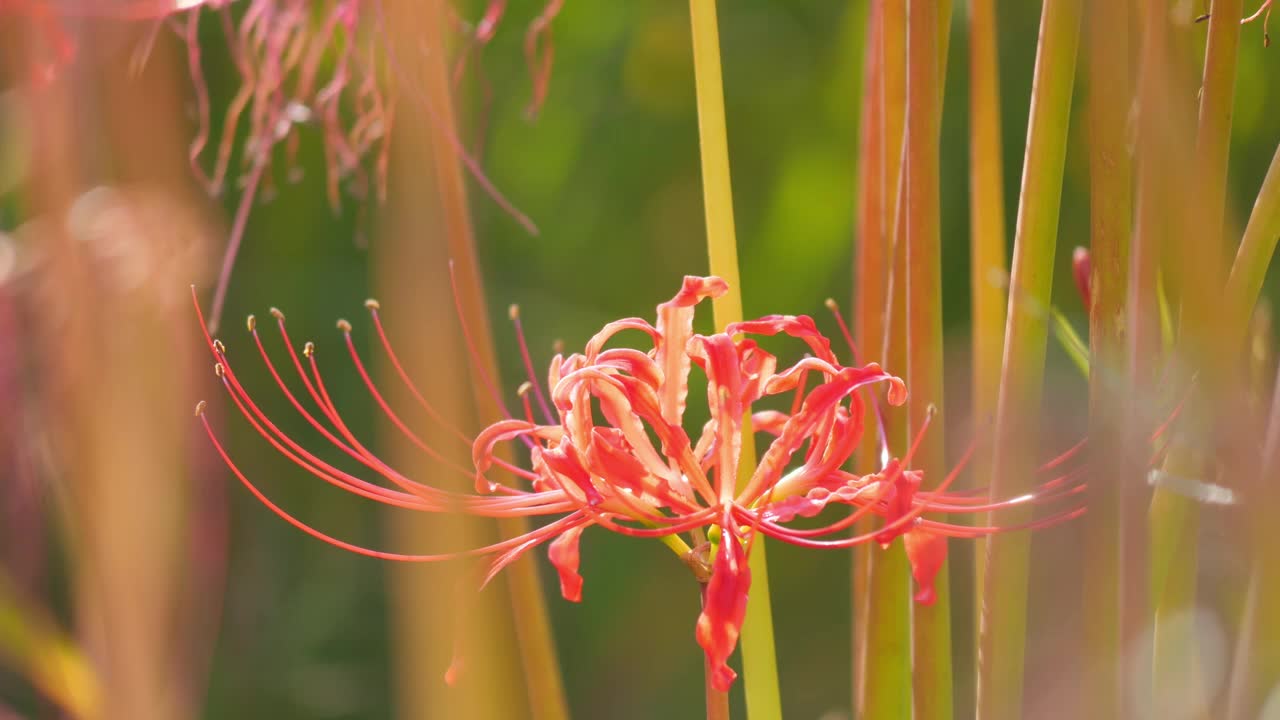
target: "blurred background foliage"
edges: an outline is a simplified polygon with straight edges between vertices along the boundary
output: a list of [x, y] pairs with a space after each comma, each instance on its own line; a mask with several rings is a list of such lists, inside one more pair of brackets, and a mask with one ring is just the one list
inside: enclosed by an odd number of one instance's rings
[[[554, 23], [555, 61], [548, 100], [534, 119], [526, 111], [531, 90], [523, 54], [523, 29], [542, 8], [539, 2], [512, 2], [500, 31], [464, 77], [460, 128], [491, 179], [541, 230], [533, 237], [472, 184], [471, 205], [506, 389], [513, 390], [524, 378], [505, 306], [518, 301], [537, 366], [542, 368], [556, 338], [575, 349], [609, 319], [651, 315], [655, 304], [673, 295], [682, 275], [707, 272], [687, 6], [679, 2], [571, 2]], [[735, 0], [720, 7], [727, 109], [746, 314], [810, 313], [831, 336], [837, 332], [821, 303], [832, 296], [848, 308], [852, 260], [857, 126], [865, 32], [865, 4], [832, 0]], [[266, 511], [228, 477], [223, 491], [232, 511], [226, 593], [216, 644], [202, 718], [386, 718], [394, 715], [384, 563], [347, 554], [305, 537]], [[584, 598], [579, 608], [552, 596], [550, 602], [572, 714], [581, 718], [697, 717], [701, 711], [701, 654], [692, 639], [698, 597], [685, 569], [661, 545], [592, 530], [583, 544]], [[302, 179], [294, 185], [281, 180], [254, 210], [230, 294], [223, 334], [233, 352], [251, 350], [238, 318], [276, 306], [288, 314], [293, 340], [316, 339], [322, 358], [341, 348], [335, 318], [363, 319], [362, 301], [371, 294], [366, 246], [378, 237], [378, 206], [346, 198], [339, 214], [325, 204], [320, 138], [303, 130]], [[781, 682], [788, 718], [848, 718], [851, 691], [849, 559], [845, 552], [815, 553], [770, 545]], [[956, 3], [942, 129], [942, 207], [945, 326], [954, 344], [950, 407], [967, 406], [968, 247], [967, 49], [963, 3]], [[284, 506], [340, 537], [383, 548], [384, 510], [313, 483], [234, 419], [228, 423], [229, 444], [246, 469]], [[1230, 224], [1239, 227], [1280, 133], [1275, 49], [1265, 50], [1258, 29], [1244, 29], [1232, 154]], [[1039, 5], [1009, 0], [999, 3], [1002, 111], [1008, 227], [1014, 227]], [[1087, 135], [1078, 101], [1062, 211], [1056, 303], [1084, 328], [1068, 260], [1072, 247], [1088, 240]], [[27, 158], [14, 95], [7, 92], [0, 103], [0, 191], [5, 191], [0, 227], [10, 230], [26, 219], [14, 185]], [[335, 358], [325, 379], [353, 428], [373, 428], [374, 416], [360, 379]], [[228, 101], [239, 83], [214, 23], [205, 23], [205, 65], [215, 109]], [[1082, 417], [1084, 384], [1059, 353], [1050, 352], [1067, 428]], [[52, 717], [19, 678], [0, 669], [0, 696], [22, 716]], [[1199, 0], [1180, 0], [1182, 42], [1202, 48]], [[1073, 528], [1057, 528], [1037, 536], [1038, 547], [1070, 544]], [[56, 570], [46, 583], [50, 607], [68, 617]], [[384, 308], [385, 313], [453, 313], [453, 308]], [[1069, 583], [1071, 568], [1037, 566], [1036, 575], [1062, 573], [1056, 583]], [[267, 397], [266, 375], [241, 369], [243, 375]], [[457, 9], [464, 18], [479, 18], [484, 4], [472, 1]], [[297, 418], [281, 424], [301, 438], [312, 438]], [[194, 318], [183, 330], [192, 347], [200, 342]], [[557, 587], [551, 567], [539, 556], [548, 589]], [[1028, 660], [1051, 663], [1051, 651], [1033, 649]], [[447, 660], [453, 639], [441, 637], [437, 653]], [[199, 394], [220, 394], [210, 373]], [[404, 103], [406, 122], [429, 122]], [[231, 192], [222, 208], [229, 217], [238, 194]], [[368, 342], [367, 326], [357, 322], [357, 338]], [[200, 278], [172, 277], [180, 287]]]

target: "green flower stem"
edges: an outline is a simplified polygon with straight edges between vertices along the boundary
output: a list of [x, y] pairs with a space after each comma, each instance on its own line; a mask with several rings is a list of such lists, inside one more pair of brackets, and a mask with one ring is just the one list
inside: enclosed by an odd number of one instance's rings
[[71, 717], [80, 720], [91, 720], [102, 716], [102, 689], [99, 685], [100, 679], [80, 648], [64, 635], [43, 612], [22, 602], [17, 590], [5, 575], [0, 574], [0, 663], [21, 675], [45, 696], [55, 703]]
[[[1217, 337], [1218, 350], [1226, 359], [1239, 357], [1252, 309], [1256, 302], [1280, 232], [1280, 149], [1278, 149], [1258, 195], [1236, 257], [1227, 280], [1221, 310], [1216, 316], [1220, 325]], [[1157, 649], [1159, 649], [1161, 617], [1171, 622], [1175, 609], [1187, 607], [1194, 577], [1194, 554], [1188, 564], [1184, 558], [1180, 539], [1193, 536], [1196, 529], [1196, 514], [1188, 499], [1165, 492], [1158, 492], [1153, 499], [1150, 513], [1151, 539], [1150, 581], [1157, 614]], [[1173, 447], [1163, 469], [1170, 476], [1200, 477], [1208, 462], [1186, 445], [1181, 443]], [[1251, 588], [1250, 592], [1271, 592], [1270, 584], [1260, 584]], [[1193, 419], [1204, 411], [1202, 403], [1189, 409]], [[1161, 677], [1162, 669], [1158, 663], [1154, 671], [1157, 678]], [[1186, 645], [1185, 641], [1171, 649], [1180, 652]], [[1190, 572], [1184, 568], [1184, 563], [1192, 566]], [[1168, 668], [1167, 672], [1176, 672], [1177, 668]]]
[[[1280, 643], [1280, 617], [1273, 611], [1280, 601], [1280, 571], [1273, 560], [1280, 549], [1280, 528], [1269, 515], [1260, 512], [1253, 525], [1254, 570], [1241, 629], [1230, 695], [1229, 720], [1248, 720], [1256, 716], [1265, 694], [1280, 678], [1280, 655], [1274, 651]], [[1237, 347], [1244, 332], [1241, 318], [1256, 302], [1280, 232], [1280, 151], [1278, 147], [1257, 198], [1227, 282], [1224, 305], [1228, 326], [1223, 348]], [[1254, 505], [1259, 511], [1274, 507], [1280, 493], [1276, 469], [1280, 464], [1276, 459], [1280, 422], [1277, 418], [1278, 397], [1273, 403], [1266, 446], [1264, 472], [1258, 484], [1265, 489]]]
[[1222, 316], [1228, 324], [1223, 339], [1223, 349], [1238, 348], [1243, 339], [1250, 312], [1256, 303], [1277, 242], [1280, 238], [1280, 147], [1278, 147], [1257, 197], [1226, 284]]
[[1258, 494], [1248, 504], [1251, 575], [1243, 615], [1237, 637], [1235, 661], [1232, 666], [1227, 715], [1229, 720], [1249, 720], [1260, 717], [1268, 694], [1280, 679], [1280, 625], [1280, 615], [1274, 611], [1280, 601], [1280, 567], [1274, 560], [1280, 552], [1280, 524], [1275, 523], [1270, 511], [1280, 499], [1280, 484], [1276, 481], [1280, 470], [1280, 382], [1276, 382], [1267, 426], [1260, 470], [1248, 488]]
[[1238, 20], [1242, 14], [1243, 0], [1214, 0], [1208, 30], [1208, 38], [1202, 82], [1196, 145], [1196, 205], [1201, 214], [1197, 224], [1199, 236], [1196, 240], [1217, 253], [1221, 250], [1227, 190], [1228, 157], [1235, 95], [1240, 27]]
[[1090, 483], [1083, 554], [1090, 562], [1083, 588], [1085, 647], [1084, 715], [1102, 720], [1123, 718], [1123, 680], [1120, 660], [1127, 635], [1123, 621], [1128, 592], [1123, 573], [1122, 487], [1135, 485], [1139, 479], [1117, 468], [1117, 460], [1124, 458], [1125, 410], [1122, 400], [1125, 355], [1124, 330], [1132, 207], [1132, 165], [1126, 139], [1127, 114], [1132, 102], [1128, 65], [1128, 9], [1122, 4], [1104, 0], [1091, 0], [1088, 6], [1088, 41], [1091, 238], [1090, 387], [1088, 450], [1096, 481]]
[[[398, 212], [391, 234], [380, 269], [385, 301], [402, 296], [405, 303], [422, 302], [423, 272], [435, 273], [435, 281], [424, 284], [428, 288], [449, 287], [444, 260], [453, 260], [462, 317], [474, 339], [482, 372], [497, 378], [497, 362], [476, 251], [463, 171], [453, 144], [457, 135], [447, 59], [440, 53], [423, 54], [419, 70], [426, 101], [434, 110], [430, 123], [397, 125], [421, 154], [400, 164], [393, 172], [408, 172], [414, 177], [402, 186], [417, 188], [414, 200], [392, 198]], [[519, 665], [494, 658], [498, 679], [520, 673], [527, 691], [530, 716], [538, 720], [564, 720], [568, 715], [556, 649], [547, 614], [545, 595], [534, 558], [528, 555], [514, 562], [504, 572], [515, 639], [519, 649]], [[393, 10], [402, 21], [391, 25], [403, 34], [397, 40], [406, 47], [416, 47], [423, 41], [420, 32], [443, 36], [447, 5], [441, 0], [419, 3], [406, 0], [393, 4]], [[503, 414], [479, 382], [469, 382], [473, 395], [471, 402], [481, 420], [487, 422], [499, 419]], [[498, 533], [507, 538], [525, 534], [530, 528], [526, 518], [505, 518], [497, 520]], [[402, 619], [407, 624], [416, 624], [423, 615], [422, 597], [403, 597]], [[441, 374], [439, 346], [415, 354], [430, 376]], [[420, 674], [409, 678], [415, 669], [406, 667], [402, 681], [407, 698], [417, 697], [423, 681]], [[436, 228], [440, 236], [433, 243], [421, 237], [422, 227]], [[456, 329], [443, 327], [444, 338], [456, 338]], [[405, 701], [416, 712], [425, 709], [419, 702]], [[506, 701], [478, 699], [495, 707]], [[405, 336], [425, 335], [421, 326]], [[427, 38], [427, 44], [434, 48], [444, 44]], [[486, 668], [474, 664], [472, 671], [481, 672]], [[430, 191], [423, 193], [423, 182], [429, 183]], [[448, 291], [441, 300], [448, 305]], [[492, 629], [479, 627], [478, 634]]]
[[[1213, 8], [1203, 75], [1194, 171], [1188, 174], [1175, 165], [1189, 132], [1175, 135], [1148, 150], [1161, 164], [1154, 181], [1165, 185], [1160, 206], [1171, 209], [1190, 207], [1190, 225], [1174, 220], [1165, 236], [1177, 252], [1172, 275], [1181, 309], [1175, 361], [1186, 366], [1177, 386], [1186, 385], [1191, 371], [1198, 371], [1203, 380], [1196, 383], [1184, 417], [1180, 420], [1163, 471], [1170, 477], [1203, 478], [1211, 471], [1211, 450], [1218, 405], [1235, 350], [1225, 351], [1219, 338], [1224, 325], [1212, 299], [1219, 296], [1223, 283], [1222, 244], [1227, 165], [1242, 2], [1221, 0]], [[1153, 573], [1150, 591], [1154, 610], [1153, 689], [1159, 699], [1160, 689], [1175, 681], [1185, 686], [1184, 708], [1207, 717], [1209, 701], [1196, 660], [1196, 641], [1187, 618], [1196, 604], [1196, 586], [1198, 509], [1191, 500], [1159, 487], [1152, 498], [1149, 522], [1150, 548]], [[1175, 98], [1183, 94], [1167, 70], [1145, 81], [1156, 85], [1144, 94], [1144, 103], [1152, 108], [1150, 123], [1168, 125], [1165, 134], [1179, 132]], [[1172, 41], [1166, 23], [1149, 23], [1146, 58], [1158, 62], [1173, 57], [1173, 53], [1158, 55]], [[1186, 187], [1176, 179], [1190, 176]]]
[[[1072, 92], [1083, 0], [1046, 0], [1042, 13], [1013, 260], [1004, 358], [995, 432], [995, 450], [991, 489], [992, 497], [1007, 497], [1026, 491], [1035, 474], [1044, 366], [1050, 322], [1043, 308], [1049, 307]], [[986, 585], [981, 619], [978, 686], [978, 717], [984, 720], [1011, 720], [1022, 716], [1022, 687], [1026, 634], [1026, 609], [1030, 538], [1026, 532], [994, 536], [988, 544]], [[1025, 518], [1026, 510], [1010, 512], [1003, 521], [1015, 523]]]
[[[938, 54], [939, 12], [932, 2], [911, 2], [908, 13], [908, 97], [906, 135], [907, 206], [905, 247], [907, 260], [906, 293], [908, 352], [907, 385], [910, 389], [908, 412], [910, 433], [920, 434], [933, 407], [941, 404], [943, 396], [943, 371], [940, 222], [939, 133], [941, 99]], [[937, 600], [931, 604], [912, 603], [913, 710], [916, 720], [947, 720], [953, 716], [949, 566], [945, 564], [935, 580]], [[935, 423], [925, 436], [916, 456], [917, 466], [935, 483], [946, 474], [942, 422]]]
[[[690, 0], [691, 21], [703, 188], [710, 270], [729, 284], [729, 293], [713, 302], [716, 327], [722, 328], [743, 318], [740, 281], [735, 237], [718, 29], [715, 0]], [[744, 670], [744, 686], [748, 715], [755, 720], [782, 718], [765, 543], [757, 537], [748, 562], [752, 579], [751, 600], [748, 604], [740, 641]], [[739, 482], [745, 482], [754, 469], [756, 459], [753, 434], [743, 433]]]
[[[992, 462], [992, 430], [995, 418], [1003, 350], [1006, 302], [1005, 283], [994, 278], [1008, 276], [1001, 137], [998, 49], [994, 0], [971, 0], [969, 14], [970, 80], [970, 224], [972, 335], [972, 406], [975, 448], [972, 464], [974, 478], [990, 477]], [[974, 623], [982, 598], [985, 539], [974, 540]]]
[[[884, 2], [873, 2], [868, 13], [864, 89], [859, 132], [857, 199], [857, 228], [855, 241], [853, 306], [855, 343], [859, 349], [877, 348], [884, 335], [885, 318], [883, 310], [887, 287], [887, 253], [885, 235], [884, 128], [884, 56], [882, 49]], [[852, 552], [853, 659], [852, 708], [862, 708], [866, 688], [869, 609], [869, 588], [872, 545], [863, 543]], [[862, 409], [864, 433], [854, 460], [854, 470], [862, 475], [875, 471], [878, 436], [874, 406], [867, 401]], [[858, 523], [855, 531], [861, 533], [871, 529], [868, 519]]]
[[[878, 246], [865, 251], [859, 273], [858, 323], [859, 345], [890, 369], [905, 368], [905, 253], [897, 252], [903, 221], [904, 204], [903, 143], [907, 97], [906, 62], [907, 4], [888, 0], [879, 4], [880, 45], [880, 131], [878, 159], [882, 197], [877, 220], [879, 235], [863, 239]], [[858, 683], [857, 716], [866, 720], [893, 720], [911, 716], [910, 614], [909, 569], [901, 541], [885, 549], [869, 546], [860, 551], [866, 571], [865, 621], [856, 652], [863, 671]], [[868, 431], [857, 459], [857, 471], [864, 474], [879, 471], [878, 433]], [[900, 411], [885, 407], [887, 440], [892, 447], [899, 447], [908, 439], [905, 418]], [[867, 429], [876, 428], [875, 416], [868, 417]]]

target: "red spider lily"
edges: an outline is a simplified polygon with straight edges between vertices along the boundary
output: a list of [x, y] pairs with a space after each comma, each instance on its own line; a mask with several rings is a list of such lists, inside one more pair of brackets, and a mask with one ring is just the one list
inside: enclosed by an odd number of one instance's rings
[[[93, 18], [152, 23], [150, 33], [134, 55], [135, 65], [144, 62], [159, 30], [167, 26], [185, 42], [198, 126], [188, 152], [193, 173], [210, 194], [221, 195], [230, 180], [240, 192], [212, 304], [211, 325], [216, 328], [252, 206], [274, 181], [277, 161], [283, 161], [283, 175], [292, 181], [302, 175], [296, 162], [301, 140], [299, 127], [315, 127], [323, 138], [327, 199], [335, 212], [340, 209], [342, 189], [361, 200], [375, 190], [379, 200], [385, 200], [391, 134], [396, 116], [397, 96], [384, 89], [391, 85], [411, 86], [387, 29], [383, 0], [27, 0], [0, 0], [0, 22], [8, 15], [30, 18], [43, 54], [32, 73], [36, 82], [46, 82], [75, 57], [76, 44], [66, 25], [69, 19]], [[240, 87], [223, 112], [222, 135], [215, 145], [211, 137], [211, 106], [199, 40], [199, 25], [206, 9], [220, 27], [240, 80]], [[525, 46], [533, 84], [532, 115], [545, 99], [551, 66], [550, 26], [564, 0], [551, 0], [528, 28]], [[499, 206], [533, 235], [537, 227], [498, 191], [452, 131], [426, 97], [411, 92], [409, 96], [436, 126], [448, 129], [450, 142], [470, 175]], [[466, 30], [468, 45], [482, 46], [494, 37], [506, 0], [492, 0], [480, 24]], [[440, 48], [405, 48], [406, 54], [441, 52]], [[245, 136], [236, 165], [232, 164], [242, 127]]]
[[[694, 310], [703, 300], [723, 295], [728, 286], [718, 277], [687, 277], [675, 297], [657, 307], [657, 324], [631, 317], [606, 324], [580, 352], [552, 358], [545, 388], [535, 379], [517, 313], [512, 313], [529, 381], [520, 389], [523, 417], [508, 416], [484, 429], [472, 442], [473, 472], [447, 463], [393, 412], [352, 342], [350, 323], [338, 322], [351, 360], [375, 402], [410, 440], [455, 471], [474, 477], [476, 493], [450, 492], [406, 478], [369, 451], [343, 421], [322, 380], [313, 343], [305, 344], [301, 358], [288, 339], [283, 314], [272, 311], [290, 360], [318, 416], [290, 389], [265, 350], [252, 317], [248, 326], [265, 366], [292, 407], [329, 441], [386, 482], [372, 483], [328, 464], [284, 434], [244, 390], [220, 341], [206, 336], [219, 377], [238, 411], [276, 450], [317, 477], [354, 494], [394, 506], [430, 512], [463, 512], [478, 516], [559, 516], [525, 535], [456, 554], [406, 555], [368, 549], [338, 540], [301, 522], [273, 503], [237, 468], [200, 413], [209, 438], [242, 483], [275, 513], [308, 534], [361, 555], [408, 561], [433, 561], [460, 556], [489, 556], [487, 580], [526, 551], [546, 542], [566, 600], [580, 601], [579, 542], [583, 530], [594, 525], [633, 537], [664, 538], [690, 532], [693, 548], [683, 556], [706, 587], [696, 635], [714, 670], [714, 685], [726, 690], [736, 675], [727, 665], [743, 621], [750, 582], [747, 560], [754, 539], [762, 535], [805, 547], [845, 548], [872, 540], [886, 546], [901, 535], [919, 588], [917, 601], [933, 602], [932, 580], [944, 561], [948, 537], [973, 537], [1016, 528], [958, 525], [927, 517], [931, 514], [987, 512], [1020, 503], [1039, 503], [1073, 496], [1081, 490], [1079, 468], [1045, 484], [1037, 493], [993, 503], [975, 494], [947, 492], [959, 468], [931, 490], [924, 490], [922, 473], [910, 468], [911, 451], [873, 475], [859, 476], [842, 470], [863, 433], [864, 392], [883, 384], [889, 404], [899, 405], [907, 399], [904, 383], [875, 364], [843, 366], [810, 317], [773, 315], [731, 325], [711, 336], [693, 333]], [[694, 366], [705, 376], [710, 419], [694, 439], [683, 425], [690, 378]], [[809, 355], [780, 370], [778, 357], [762, 349], [752, 337], [781, 335], [802, 341]], [[410, 395], [438, 422], [444, 422], [403, 371], [380, 323], [378, 303], [367, 303], [380, 342]], [[773, 438], [750, 473], [739, 473], [744, 432], [765, 433]], [[789, 524], [798, 517], [815, 517], [834, 502], [852, 508], [840, 519], [818, 527], [796, 528]], [[647, 350], [611, 346], [615, 335], [638, 330], [652, 343]], [[507, 463], [496, 450], [513, 441], [527, 449], [528, 467]], [[871, 514], [884, 519], [874, 532], [845, 536], [842, 532]], [[790, 410], [756, 409], [755, 404], [777, 396], [791, 396]], [[1021, 527], [1039, 527], [1080, 513], [1078, 506]], [[1044, 468], [1052, 471], [1075, 455], [1074, 449]], [[481, 378], [502, 405], [493, 379]]]

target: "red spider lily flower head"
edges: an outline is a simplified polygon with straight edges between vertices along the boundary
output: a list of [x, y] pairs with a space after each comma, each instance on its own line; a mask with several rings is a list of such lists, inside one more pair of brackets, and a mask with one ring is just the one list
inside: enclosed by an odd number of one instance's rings
[[[150, 30], [132, 58], [136, 67], [145, 61], [158, 33], [167, 27], [179, 35], [186, 47], [188, 69], [194, 94], [197, 129], [188, 151], [192, 173], [211, 195], [222, 195], [229, 182], [240, 192], [212, 305], [211, 326], [217, 328], [234, 263], [246, 231], [249, 211], [280, 174], [294, 182], [303, 174], [297, 162], [304, 127], [316, 131], [323, 140], [327, 199], [335, 212], [339, 211], [344, 190], [359, 201], [374, 193], [381, 202], [386, 197], [390, 138], [400, 99], [388, 87], [409, 87], [405, 94], [434, 125], [444, 129], [463, 166], [498, 205], [533, 235], [537, 226], [509, 202], [490, 181], [439, 109], [420, 92], [403, 67], [418, 53], [444, 53], [443, 48], [394, 48], [382, 0], [32, 0], [0, 0], [0, 23], [10, 16], [25, 18], [32, 25], [33, 67], [30, 72], [36, 83], [46, 83], [76, 56], [76, 40], [68, 28], [81, 19], [103, 19], [148, 23]], [[225, 110], [212, 107], [199, 37], [204, 17], [219, 26], [241, 83]], [[552, 23], [564, 0], [550, 0], [526, 30], [525, 51], [533, 84], [532, 115], [546, 98], [553, 56]], [[482, 18], [474, 27], [454, 17], [464, 36], [463, 51], [455, 67], [454, 80], [459, 81], [468, 56], [494, 38], [507, 0], [491, 0]], [[221, 139], [212, 138], [212, 115], [222, 113]]]
[[[901, 405], [908, 394], [902, 381], [876, 365], [843, 366], [810, 317], [773, 315], [734, 324], [708, 336], [693, 332], [694, 313], [702, 301], [725, 294], [728, 285], [718, 277], [688, 277], [674, 298], [658, 306], [656, 324], [634, 316], [608, 323], [577, 353], [556, 355], [549, 364], [546, 387], [535, 379], [516, 311], [512, 315], [530, 380], [520, 388], [523, 417], [508, 416], [481, 431], [472, 442], [475, 494], [448, 492], [404, 477], [367, 450], [342, 420], [325, 389], [313, 344], [307, 343], [301, 360], [289, 343], [282, 314], [273, 311], [290, 360], [318, 413], [313, 413], [284, 383], [251, 322], [249, 327], [262, 359], [292, 406], [327, 439], [385, 481], [373, 483], [330, 466], [282, 433], [242, 387], [220, 341], [209, 339], [218, 374], [238, 411], [275, 449], [322, 480], [379, 502], [429, 512], [465, 512], [480, 516], [547, 516], [557, 518], [525, 535], [460, 554], [489, 556], [489, 578], [531, 548], [546, 542], [566, 600], [580, 601], [579, 542], [584, 530], [594, 525], [629, 536], [667, 539], [689, 532], [693, 543], [674, 542], [705, 588], [695, 635], [711, 664], [715, 686], [726, 690], [736, 675], [727, 665], [744, 618], [751, 578], [747, 562], [754, 539], [766, 536], [809, 548], [845, 548], [872, 540], [885, 546], [902, 535], [923, 603], [933, 600], [932, 581], [945, 559], [947, 538], [980, 536], [1009, 528], [954, 525], [928, 516], [937, 513], [988, 512], [1014, 503], [1051, 501], [1076, 494], [1075, 473], [1050, 482], [1040, 492], [1004, 502], [946, 491], [959, 469], [929, 490], [922, 489], [923, 474], [909, 468], [913, 448], [875, 474], [858, 476], [843, 469], [861, 437], [868, 390], [883, 385], [888, 404]], [[305, 532], [345, 549], [376, 557], [412, 561], [438, 561], [450, 555], [402, 555], [366, 549], [337, 540], [299, 521], [274, 504], [239, 471], [205, 422], [210, 438], [243, 484], [272, 510]], [[351, 341], [349, 323], [340, 323], [349, 355], [372, 397], [398, 427], [426, 451], [439, 457], [392, 412]], [[693, 435], [683, 422], [694, 368], [705, 377], [709, 420]], [[754, 340], [760, 336], [786, 336], [802, 343], [808, 355], [786, 366]], [[380, 324], [378, 303], [368, 304], [382, 346], [409, 392], [438, 422], [440, 418], [402, 370]], [[773, 438], [752, 468], [741, 468], [744, 433], [765, 433]], [[789, 526], [798, 517], [815, 517], [833, 503], [853, 510], [834, 523], [801, 529]], [[867, 534], [844, 535], [855, 522], [872, 514], [884, 519], [879, 528]], [[507, 462], [499, 451], [510, 442], [525, 447], [528, 467]], [[616, 335], [637, 331], [648, 341], [643, 349], [613, 346]], [[788, 411], [757, 408], [757, 404], [779, 396], [790, 400]], [[1075, 515], [1074, 508], [1030, 524], [1037, 526]], [[492, 379], [482, 375], [484, 383], [497, 395]]]

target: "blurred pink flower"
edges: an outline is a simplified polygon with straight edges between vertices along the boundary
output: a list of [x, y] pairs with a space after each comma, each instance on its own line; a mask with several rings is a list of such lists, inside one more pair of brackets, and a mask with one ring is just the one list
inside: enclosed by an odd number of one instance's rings
[[[280, 162], [285, 180], [296, 181], [303, 173], [296, 159], [301, 141], [299, 127], [315, 127], [322, 136], [326, 167], [326, 196], [333, 211], [340, 210], [344, 190], [359, 202], [373, 194], [385, 201], [389, 155], [389, 140], [397, 113], [398, 97], [387, 88], [409, 83], [386, 26], [383, 0], [0, 0], [0, 19], [11, 16], [28, 19], [38, 37], [30, 74], [36, 83], [46, 83], [75, 58], [76, 46], [68, 21], [88, 18], [151, 23], [151, 32], [135, 53], [134, 64], [144, 63], [158, 32], [167, 27], [183, 38], [193, 93], [198, 128], [188, 150], [193, 174], [211, 195], [222, 195], [230, 181], [240, 193], [211, 308], [211, 327], [218, 326], [235, 260], [244, 237], [250, 210], [276, 179], [275, 165]], [[210, 14], [221, 30], [241, 84], [224, 110], [211, 107], [199, 34], [201, 19]], [[526, 32], [525, 52], [534, 90], [528, 112], [535, 113], [546, 97], [552, 60], [551, 25], [564, 0], [550, 0]], [[464, 51], [455, 68], [454, 81], [460, 80], [466, 57], [492, 40], [505, 9], [506, 0], [490, 0], [481, 21], [473, 26], [456, 18], [455, 24], [464, 37]], [[482, 189], [531, 234], [537, 228], [489, 182], [480, 166], [450, 129], [450, 142]], [[430, 107], [422, 95], [411, 90], [407, 95], [431, 121], [441, 125], [440, 108]], [[405, 60], [423, 53], [442, 53], [442, 48], [403, 48]], [[212, 115], [222, 113], [221, 139], [212, 139]], [[237, 140], [244, 134], [236, 160]]]
[[[637, 317], [607, 323], [580, 352], [552, 358], [545, 388], [535, 378], [516, 312], [512, 313], [530, 380], [521, 387], [522, 417], [508, 416], [484, 429], [472, 443], [473, 472], [453, 465], [453, 470], [475, 476], [476, 494], [451, 493], [402, 476], [361, 444], [340, 417], [325, 388], [311, 342], [299, 358], [288, 341], [283, 315], [273, 310], [292, 363], [321, 417], [314, 416], [286, 386], [264, 349], [252, 319], [248, 325], [264, 362], [289, 402], [321, 435], [394, 487], [368, 482], [322, 461], [283, 433], [245, 392], [219, 340], [208, 339], [218, 374], [236, 408], [275, 449], [319, 478], [352, 493], [390, 505], [429, 512], [463, 512], [479, 516], [560, 516], [527, 534], [454, 555], [401, 555], [354, 546], [310, 527], [274, 504], [237, 468], [200, 414], [211, 440], [242, 483], [270, 509], [300, 529], [331, 544], [369, 556], [406, 561], [437, 561], [460, 555], [490, 556], [487, 580], [525, 552], [546, 541], [566, 599], [580, 601], [579, 542], [583, 530], [594, 525], [628, 536], [654, 538], [692, 532], [695, 546], [683, 558], [706, 585], [695, 636], [712, 664], [715, 686], [726, 690], [736, 675], [727, 665], [742, 626], [751, 579], [747, 561], [754, 539], [763, 535], [804, 547], [845, 548], [872, 540], [886, 546], [902, 535], [922, 603], [934, 600], [933, 581], [945, 558], [948, 537], [975, 537], [1013, 528], [959, 525], [928, 517], [932, 514], [985, 512], [1018, 503], [1058, 500], [1078, 493], [1077, 471], [1045, 484], [1039, 493], [994, 504], [975, 494], [947, 492], [960, 467], [930, 491], [921, 490], [922, 474], [909, 468], [913, 449], [875, 474], [859, 476], [842, 469], [862, 437], [865, 390], [883, 384], [890, 405], [906, 401], [904, 382], [873, 364], [843, 367], [809, 316], [773, 315], [733, 324], [710, 336], [693, 333], [694, 310], [705, 299], [721, 296], [728, 287], [719, 277], [689, 277], [674, 298], [658, 306], [656, 325]], [[705, 375], [710, 418], [694, 439], [683, 423], [693, 367]], [[351, 339], [349, 322], [338, 323], [355, 367], [375, 401], [407, 436], [434, 457], [441, 457], [399, 420], [371, 379]], [[801, 341], [807, 356], [784, 368], [752, 338], [778, 335]], [[744, 431], [774, 436], [750, 473], [739, 473]], [[802, 529], [788, 525], [798, 517], [814, 517], [835, 502], [853, 510], [830, 524]], [[648, 350], [610, 346], [615, 334], [637, 330], [652, 341]], [[507, 463], [498, 449], [513, 441], [527, 448], [528, 467]], [[871, 533], [839, 536], [862, 517], [881, 515], [882, 525]], [[401, 368], [381, 326], [377, 302], [369, 301], [372, 320], [393, 367]], [[406, 389], [437, 421], [444, 422], [401, 370]], [[790, 410], [756, 409], [753, 404], [790, 395]], [[1024, 526], [1039, 527], [1080, 513], [1074, 507]], [[483, 381], [502, 405], [492, 377]]]

